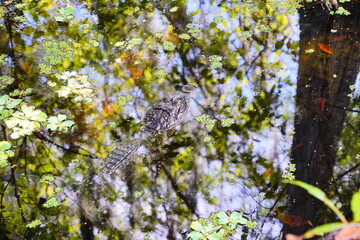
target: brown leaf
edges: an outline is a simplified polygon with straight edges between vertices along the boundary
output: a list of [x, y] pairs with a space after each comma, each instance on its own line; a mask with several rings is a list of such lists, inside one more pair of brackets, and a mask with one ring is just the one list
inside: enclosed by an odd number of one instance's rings
[[299, 148], [303, 146], [304, 144], [301, 142], [297, 144], [296, 143], [295, 148]]
[[105, 113], [109, 115], [113, 115], [115, 112], [115, 110], [113, 108], [113, 103], [109, 103], [109, 104], [104, 105], [103, 109]]
[[308, 220], [304, 220], [302, 217], [295, 215], [283, 214], [285, 213], [278, 212], [278, 219], [283, 223], [290, 226], [297, 227], [307, 225], [312, 225]]
[[326, 98], [323, 98], [319, 97], [321, 98], [316, 98], [312, 100], [315, 104], [318, 104], [318, 110], [319, 114], [323, 114], [323, 113], [325, 109], [325, 104], [327, 100]]
[[321, 43], [317, 43], [317, 44], [321, 50], [327, 53], [332, 54], [334, 53], [330, 46], [326, 44]]
[[265, 172], [263, 173], [263, 177], [267, 178], [268, 177], [272, 176], [274, 172], [271, 168], [266, 168]]
[[343, 35], [341, 36], [336, 37], [335, 36], [334, 41], [340, 41], [344, 40], [348, 38], [349, 37]]

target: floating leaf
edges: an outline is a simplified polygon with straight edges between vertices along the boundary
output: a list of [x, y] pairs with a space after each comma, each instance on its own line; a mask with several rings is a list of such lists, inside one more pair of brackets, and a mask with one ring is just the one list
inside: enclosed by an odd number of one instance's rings
[[190, 35], [186, 34], [183, 34], [179, 35], [179, 38], [186, 40], [189, 40], [190, 39]]
[[126, 95], [126, 100], [129, 101], [133, 101], [134, 99], [135, 98], [131, 95]]
[[40, 182], [50, 183], [54, 181], [55, 180], [54, 176], [50, 175], [44, 175], [40, 180]]
[[164, 69], [160, 69], [154, 72], [154, 73], [157, 77], [162, 78], [164, 78], [167, 74], [167, 73]]
[[212, 137], [211, 136], [207, 136], [205, 137], [204, 138], [204, 142], [207, 143], [212, 141]]
[[220, 224], [228, 224], [230, 221], [228, 215], [223, 211], [218, 212], [216, 215], [219, 219], [218, 220], [219, 225]]
[[173, 12], [172, 13], [177, 11], [179, 8], [180, 7], [174, 7], [170, 9], [169, 8], [169, 12]]
[[278, 214], [278, 218], [281, 222], [285, 224], [293, 227], [297, 227], [307, 225], [311, 225], [309, 221], [303, 219], [302, 217], [295, 215], [286, 214], [279, 212]]
[[177, 46], [173, 43], [168, 41], [164, 41], [166, 42], [163, 42], [163, 46], [164, 50], [171, 51], [173, 51], [176, 47]]
[[6, 106], [9, 110], [10, 109], [15, 108], [18, 104], [22, 102], [22, 99], [16, 99], [12, 101]]
[[[59, 128], [60, 132], [62, 130], [66, 130], [75, 124], [74, 123], [74, 122], [70, 120], [66, 120], [66, 115], [60, 114], [57, 116], [53, 116], [49, 117], [47, 127], [53, 131], [55, 131]], [[65, 120], [67, 121], [64, 121]]]
[[118, 103], [120, 107], [122, 107], [126, 106], [127, 101], [125, 96], [119, 96], [118, 99]]
[[46, 201], [43, 205], [43, 207], [48, 208], [56, 207], [60, 205], [60, 204], [56, 198], [54, 197], [52, 197]]
[[232, 118], [224, 118], [226, 119], [221, 119], [221, 123], [222, 127], [227, 127], [235, 123], [235, 120]]
[[321, 43], [317, 43], [317, 44], [321, 50], [327, 53], [332, 54], [334, 53], [330, 46], [326, 44]]
[[137, 198], [143, 195], [143, 192], [140, 191], [136, 191], [134, 194], [135, 197]]
[[34, 228], [40, 225], [41, 223], [42, 225], [42, 221], [38, 219], [34, 220], [25, 226], [28, 228]]
[[220, 23], [225, 20], [224, 19], [222, 16], [217, 16], [219, 17], [215, 17], [214, 20], [215, 23]]
[[70, 7], [67, 7], [64, 12], [66, 15], [72, 15], [74, 12], [74, 8]]
[[11, 148], [11, 143], [7, 141], [0, 141], [0, 150], [3, 150], [1, 151], [7, 150]]
[[338, 36], [334, 38], [334, 41], [340, 41], [344, 40], [348, 38], [348, 36], [342, 35], [343, 36]]
[[203, 231], [203, 227], [199, 221], [194, 221], [190, 224], [190, 228], [191, 228], [196, 231], [201, 232]]
[[243, 217], [241, 212], [232, 212], [230, 216], [230, 218], [236, 222], [238, 224], [246, 224], [248, 220], [244, 218]]
[[202, 238], [203, 234], [202, 233], [195, 231], [193, 231], [191, 232], [186, 236], [193, 240], [199, 240], [204, 238]]
[[247, 221], [246, 225], [248, 226], [246, 227], [252, 228], [256, 228], [258, 224], [258, 222], [254, 221]]

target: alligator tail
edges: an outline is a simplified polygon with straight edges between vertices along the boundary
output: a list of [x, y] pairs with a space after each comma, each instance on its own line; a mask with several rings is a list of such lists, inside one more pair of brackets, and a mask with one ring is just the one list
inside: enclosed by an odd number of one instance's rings
[[103, 172], [109, 174], [116, 170], [118, 168], [123, 168], [123, 167], [128, 165], [133, 159], [133, 155], [142, 144], [143, 140], [138, 139], [130, 142], [124, 142], [122, 143], [117, 147], [106, 157], [105, 162], [106, 164], [104, 168], [103, 167]]

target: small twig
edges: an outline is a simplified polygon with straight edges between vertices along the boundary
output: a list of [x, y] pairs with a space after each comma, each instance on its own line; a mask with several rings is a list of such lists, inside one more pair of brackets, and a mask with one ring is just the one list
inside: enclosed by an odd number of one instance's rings
[[274, 203], [271, 207], [264, 219], [263, 221], [260, 229], [262, 229], [264, 225], [266, 220], [269, 216], [270, 214], [274, 209], [277, 204], [280, 200], [280, 199], [284, 193], [288, 185], [287, 183], [285, 186], [278, 197]]
[[348, 170], [343, 173], [337, 177], [336, 181], [337, 181], [354, 170], [360, 166], [360, 163], [357, 164]]
[[56, 143], [43, 134], [41, 133], [34, 133], [34, 136], [41, 140], [45, 141], [54, 145], [59, 148], [71, 153], [78, 154], [82, 156], [94, 159], [98, 157], [91, 153], [87, 150], [79, 146], [77, 146], [78, 148], [83, 150], [89, 153], [89, 155], [81, 153], [79, 151], [67, 148], [61, 145]]
[[[27, 222], [27, 221], [23, 212], [21, 202], [20, 197], [18, 193], [18, 188], [16, 182], [15, 173], [16, 167], [12, 168], [11, 169], [11, 174], [9, 179], [4, 187], [4, 190], [2, 194], [1, 192], [1, 197], [0, 204], [2, 207], [3, 203], [3, 199], [6, 191], [11, 181], [14, 185], [14, 195], [17, 200], [17, 203], [19, 207], [21, 216], [24, 223]], [[21, 145], [21, 147], [19, 151], [16, 160], [16, 162], [17, 164], [20, 157], [21, 149], [25, 144], [26, 142], [26, 138], [24, 138], [24, 140]]]

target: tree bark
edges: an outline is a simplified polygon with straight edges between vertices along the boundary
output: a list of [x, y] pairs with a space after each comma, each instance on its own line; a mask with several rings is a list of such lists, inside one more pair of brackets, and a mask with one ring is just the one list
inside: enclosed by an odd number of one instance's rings
[[[335, 164], [337, 147], [344, 124], [346, 113], [345, 109], [349, 103], [351, 91], [350, 86], [354, 84], [357, 76], [360, 64], [360, 3], [352, 2], [340, 5], [352, 13], [349, 15], [329, 14], [329, 10], [319, 4], [311, 6], [305, 6], [299, 10], [300, 20], [300, 53], [298, 79], [296, 97], [296, 111], [291, 160], [296, 166], [295, 178], [325, 190], [331, 178], [334, 164]], [[309, 195], [306, 191], [295, 186], [289, 184], [288, 193], [289, 207], [288, 214], [299, 216], [305, 220], [311, 221], [314, 226], [324, 223], [325, 219], [324, 212], [320, 209], [325, 208], [322, 203]], [[284, 236], [286, 233], [303, 234], [311, 226], [299, 226], [283, 225]], [[311, 53], [311, 49], [316, 50]]]

